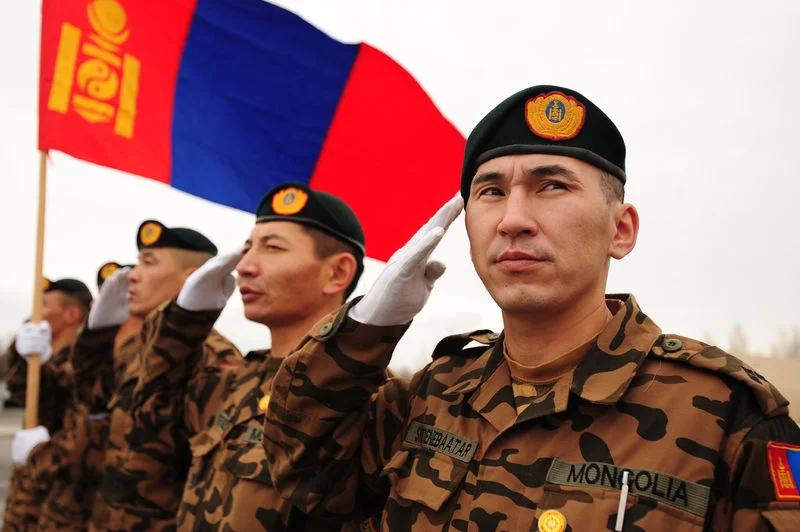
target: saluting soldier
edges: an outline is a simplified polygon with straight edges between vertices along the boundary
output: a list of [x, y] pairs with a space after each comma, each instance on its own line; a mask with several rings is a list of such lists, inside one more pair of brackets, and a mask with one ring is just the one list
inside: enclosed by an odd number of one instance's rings
[[[610, 259], [621, 259], [634, 248], [640, 221], [635, 207], [624, 202], [625, 146], [617, 127], [596, 105], [573, 89], [537, 85], [513, 95], [493, 109], [473, 130], [465, 148], [460, 197], [453, 199], [394, 256], [365, 298], [322, 319], [301, 348], [285, 360], [274, 380], [264, 437], [271, 474], [279, 491], [311, 515], [367, 510], [358, 492], [388, 490], [380, 525], [383, 530], [538, 530], [548, 532], [598, 530], [800, 530], [800, 430], [788, 416], [787, 401], [755, 370], [716, 347], [662, 331], [630, 295], [605, 295]], [[504, 330], [500, 335], [479, 331], [441, 340], [431, 362], [409, 382], [380, 379], [395, 345], [445, 268], [428, 257], [463, 208], [473, 267], [502, 312]]]
[[[147, 360], [148, 368], [163, 368], [169, 379], [151, 382], [156, 388], [140, 390], [145, 395], [159, 392], [157, 387], [183, 377], [195, 363], [190, 341], [199, 342], [213, 325], [236, 285], [231, 272], [238, 271], [238, 286], [247, 319], [268, 326], [271, 339], [271, 348], [248, 353], [246, 366], [239, 369], [234, 385], [222, 407], [191, 443], [193, 461], [178, 515], [178, 529], [188, 531], [223, 530], [307, 530], [311, 531], [340, 530], [343, 525], [335, 516], [327, 521], [309, 520], [274, 490], [262, 441], [263, 424], [271, 392], [272, 380], [283, 358], [297, 346], [314, 323], [340, 306], [355, 288], [363, 269], [364, 235], [357, 217], [343, 201], [331, 195], [294, 182], [275, 187], [263, 199], [258, 209], [255, 224], [242, 252], [212, 259], [190, 276], [176, 300], [165, 308]], [[179, 335], [183, 342], [179, 344], [172, 340]]]
[[71, 350], [81, 327], [85, 322], [93, 298], [87, 286], [77, 279], [66, 278], [51, 282], [45, 278], [42, 309], [42, 321], [36, 324], [28, 322], [21, 327], [11, 348], [8, 376], [8, 388], [16, 401], [24, 404], [27, 379], [27, 363], [30, 355], [40, 355], [39, 427], [17, 431], [12, 441], [12, 460], [14, 464], [4, 517], [4, 527], [9, 530], [38, 530], [43, 504], [60, 497], [66, 513], [77, 512], [76, 496], [65, 496], [52, 490], [52, 478], [48, 473], [58, 465], [50, 454], [50, 450], [69, 435], [74, 423], [77, 408], [73, 394], [74, 377]]
[[[26, 469], [28, 478], [45, 489], [45, 494], [39, 508], [39, 518], [34, 528], [41, 531], [54, 530], [86, 530], [91, 514], [102, 471], [105, 444], [108, 438], [108, 424], [107, 415], [94, 413], [89, 397], [76, 387], [70, 395], [70, 411], [66, 414], [63, 427], [46, 442], [36, 446], [29, 456]], [[117, 334], [116, 343], [130, 345], [141, 323], [137, 318], [129, 316]], [[110, 262], [100, 267], [97, 274], [97, 284], [100, 291], [104, 282], [115, 271], [121, 267], [118, 263]], [[73, 350], [72, 359], [80, 349], [80, 334]], [[121, 367], [119, 361], [115, 361], [115, 369]], [[118, 349], [114, 352], [125, 352]]]
[[[75, 355], [77, 392], [88, 405], [91, 419], [99, 423], [92, 425], [91, 449], [103, 459], [102, 479], [95, 501], [89, 528], [96, 530], [166, 530], [175, 528], [175, 514], [189, 466], [188, 440], [190, 433], [184, 422], [183, 406], [175, 403], [172, 396], [184, 397], [187, 388], [204, 390], [208, 379], [224, 378], [230, 368], [240, 363], [242, 357], [230, 342], [214, 330], [197, 345], [200, 352], [196, 374], [162, 394], [139, 397], [144, 405], [133, 402], [135, 390], [158, 376], [149, 372], [142, 359], [149, 336], [160, 316], [158, 307], [175, 297], [188, 276], [218, 252], [214, 244], [198, 231], [185, 228], [170, 228], [153, 219], [141, 223], [137, 234], [138, 260], [135, 269], [120, 268], [105, 280], [99, 297], [90, 314], [87, 327], [77, 342]], [[108, 434], [107, 444], [102, 448], [102, 442], [104, 431]], [[213, 409], [212, 398], [206, 398], [208, 408]]]

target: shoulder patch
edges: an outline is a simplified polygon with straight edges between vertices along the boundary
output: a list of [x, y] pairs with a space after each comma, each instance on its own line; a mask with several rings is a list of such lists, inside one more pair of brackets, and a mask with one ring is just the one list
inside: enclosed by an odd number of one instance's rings
[[658, 357], [688, 364], [694, 367], [721, 374], [745, 384], [751, 389], [763, 413], [767, 415], [779, 415], [785, 413], [782, 409], [789, 403], [775, 387], [753, 368], [736, 357], [715, 346], [709, 345], [693, 339], [674, 335], [664, 335], [661, 340], [651, 349], [651, 355]]
[[770, 476], [774, 487], [776, 498], [779, 501], [800, 501], [800, 491], [798, 488], [798, 480], [800, 480], [800, 446], [770, 441], [767, 446], [767, 451]]
[[434, 349], [432, 357], [433, 360], [445, 355], [453, 355], [460, 351], [462, 355], [471, 356], [476, 356], [484, 351], [483, 349], [464, 349], [469, 343], [474, 341], [487, 346], [492, 345], [498, 341], [501, 335], [494, 333], [490, 330], [485, 329], [448, 336], [439, 341]]

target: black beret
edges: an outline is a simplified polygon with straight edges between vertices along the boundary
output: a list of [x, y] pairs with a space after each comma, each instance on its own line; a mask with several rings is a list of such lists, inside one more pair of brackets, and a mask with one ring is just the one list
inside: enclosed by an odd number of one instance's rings
[[206, 237], [197, 231], [186, 228], [169, 228], [156, 220], [146, 220], [141, 224], [137, 233], [137, 246], [138, 250], [157, 248], [169, 248], [207, 252], [213, 255], [217, 254], [217, 247]]
[[343, 201], [337, 197], [327, 193], [313, 190], [303, 184], [291, 182], [279, 185], [268, 192], [259, 205], [256, 216], [256, 223], [271, 221], [290, 221], [316, 228], [355, 247], [363, 259], [365, 238], [360, 222], [350, 207]]
[[57, 291], [74, 296], [79, 299], [82, 303], [88, 307], [91, 303], [93, 298], [89, 289], [84, 283], [76, 279], [68, 278], [61, 279], [54, 281], [44, 278], [43, 281], [43, 291], [46, 293]]
[[626, 148], [622, 136], [617, 128], [604, 112], [584, 96], [570, 89], [548, 85], [541, 85], [525, 89], [511, 96], [497, 106], [478, 123], [467, 140], [461, 176], [461, 195], [467, 201], [472, 180], [479, 166], [490, 159], [507, 155], [535, 153], [561, 155], [580, 159], [601, 169], [616, 177], [624, 184], [626, 180], [625, 167]]
[[105, 281], [109, 279], [118, 269], [125, 267], [133, 268], [136, 266], [133, 264], [122, 265], [116, 262], [107, 262], [100, 267], [97, 273], [97, 284], [98, 290], [101, 288]]

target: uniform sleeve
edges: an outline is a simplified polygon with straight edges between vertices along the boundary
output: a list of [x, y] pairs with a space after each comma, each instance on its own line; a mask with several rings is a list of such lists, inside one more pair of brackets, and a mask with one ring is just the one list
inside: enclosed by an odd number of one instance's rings
[[400, 445], [401, 433], [409, 403], [409, 391], [414, 384], [401, 379], [387, 378], [386, 368], [395, 347], [406, 327], [376, 327], [360, 324], [346, 317], [348, 307], [344, 307], [315, 326], [299, 348], [284, 361], [273, 382], [273, 389], [265, 423], [264, 442], [274, 484], [282, 495], [303, 511], [315, 517], [364, 518], [382, 509], [388, 494], [388, 483], [380, 474]]
[[800, 467], [796, 467], [793, 475], [787, 459], [787, 453], [797, 452], [796, 457], [800, 463], [800, 428], [788, 415], [785, 407], [768, 416], [763, 413], [748, 393], [746, 398], [733, 401], [736, 412], [730, 423], [731, 433], [727, 444], [723, 449], [721, 465], [718, 469], [714, 490], [716, 501], [712, 512], [713, 530], [754, 531], [800, 531], [800, 495], [797, 491], [797, 482], [800, 478]]
[[159, 308], [152, 321], [152, 328], [144, 342], [143, 355], [143, 370], [139, 376], [139, 383], [137, 393], [146, 393], [150, 389], [183, 388], [190, 376], [192, 367], [203, 354], [203, 344], [210, 333], [221, 311], [209, 311], [193, 312], [182, 309], [174, 301], [170, 301]]
[[107, 410], [109, 401], [116, 388], [116, 384], [114, 368], [114, 341], [120, 327], [110, 327], [101, 329], [91, 330], [85, 327], [79, 336], [74, 347], [73, 358], [75, 391], [78, 402], [86, 405], [91, 412], [102, 412]]
[[[38, 412], [39, 416], [39, 423], [47, 428], [51, 434], [62, 427], [64, 409], [74, 384], [74, 372], [71, 357], [72, 346], [68, 346], [55, 353], [48, 362], [40, 366], [40, 386]], [[10, 354], [7, 387], [14, 401], [24, 406], [26, 402], [27, 374], [27, 363], [12, 345]]]
[[6, 357], [8, 366], [6, 376], [7, 388], [13, 400], [19, 404], [24, 405], [27, 376], [27, 364], [16, 349], [15, 342], [12, 342], [7, 351]]
[[[143, 351], [143, 364], [144, 370], [140, 376], [135, 393], [137, 403], [144, 403], [146, 398], [158, 395], [181, 398], [186, 426], [191, 436], [205, 429], [208, 421], [216, 415], [229, 390], [235, 369], [245, 360], [231, 342], [212, 329], [221, 311], [188, 311], [180, 307], [173, 301], [161, 307], [154, 320], [152, 332], [147, 339]], [[177, 395], [174, 390], [181, 390]]]
[[190, 434], [195, 435], [209, 428], [212, 421], [222, 409], [226, 400], [234, 389], [239, 368], [245, 365], [245, 359], [235, 347], [224, 337], [213, 330], [203, 345], [203, 354], [198, 364], [193, 364], [184, 397], [184, 409], [187, 428]]
[[48, 485], [52, 483], [60, 472], [69, 475], [68, 469], [81, 462], [89, 446], [88, 419], [85, 407], [77, 410], [71, 409], [61, 430], [56, 431], [49, 440], [38, 445], [32, 450], [28, 458], [27, 475], [39, 485]]

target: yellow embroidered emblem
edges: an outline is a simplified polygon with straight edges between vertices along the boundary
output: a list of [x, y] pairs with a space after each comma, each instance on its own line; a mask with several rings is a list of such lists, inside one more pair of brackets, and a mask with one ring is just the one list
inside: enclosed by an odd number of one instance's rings
[[526, 104], [526, 119], [529, 126], [534, 133], [541, 137], [557, 141], [570, 139], [576, 136], [583, 126], [586, 112], [584, 106], [573, 97], [569, 97], [560, 92], [555, 91], [545, 94], [541, 94], [529, 100]]
[[42, 285], [42, 290], [43, 292], [48, 290], [51, 284], [51, 283], [50, 279], [46, 278], [43, 278]]
[[138, 58], [126, 52], [126, 44], [131, 34], [126, 11], [118, 0], [89, 0], [87, 7], [87, 17], [92, 30], [86, 31], [68, 22], [63, 21], [47, 106], [49, 110], [65, 115], [72, 109], [89, 123], [114, 123], [113, 130], [115, 134], [128, 139], [133, 138], [137, 111], [141, 63]]
[[119, 267], [116, 263], [107, 263], [101, 267], [100, 274], [100, 278], [105, 281], [113, 275]]
[[162, 233], [162, 227], [158, 224], [151, 222], [149, 222], [142, 227], [140, 231], [140, 239], [141, 243], [145, 246], [150, 246], [158, 241]]
[[260, 399], [259, 404], [259, 410], [263, 412], [267, 411], [270, 400], [270, 395], [265, 395]]
[[563, 532], [566, 528], [567, 524], [566, 519], [563, 514], [556, 510], [547, 510], [538, 518], [538, 530], [541, 532]]
[[277, 214], [284, 215], [290, 215], [298, 213], [306, 205], [308, 198], [308, 194], [297, 188], [292, 187], [280, 191], [274, 195], [272, 202], [273, 211]]

